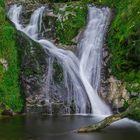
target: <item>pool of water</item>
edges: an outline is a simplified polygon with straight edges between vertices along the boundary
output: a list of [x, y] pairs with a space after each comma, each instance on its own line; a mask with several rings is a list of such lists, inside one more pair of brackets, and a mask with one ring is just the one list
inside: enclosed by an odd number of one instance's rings
[[101, 118], [97, 117], [89, 116], [63, 116], [59, 117], [45, 116], [41, 116], [33, 115], [31, 116], [18, 116], [11, 118], [4, 118], [0, 120], [0, 140], [139, 140], [140, 138], [140, 124], [130, 120], [126, 119], [117, 122], [108, 127], [103, 130], [97, 132], [85, 134], [79, 134], [73, 131], [83, 126], [89, 125], [89, 124], [98, 122]]

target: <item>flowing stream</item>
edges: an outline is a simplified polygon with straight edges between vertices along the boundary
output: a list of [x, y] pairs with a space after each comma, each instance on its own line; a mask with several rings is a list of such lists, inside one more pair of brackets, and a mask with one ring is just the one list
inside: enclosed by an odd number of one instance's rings
[[[79, 56], [77, 56], [71, 51], [58, 48], [52, 43], [48, 40], [39, 38], [39, 34], [41, 30], [42, 20], [43, 13], [46, 7], [41, 7], [34, 11], [30, 19], [29, 24], [25, 27], [21, 24], [20, 20], [20, 16], [22, 12], [22, 6], [13, 5], [9, 8], [8, 15], [10, 19], [15, 25], [18, 30], [24, 33], [32, 39], [37, 42], [53, 56], [60, 63], [63, 68], [64, 76], [64, 81], [68, 91], [68, 101], [70, 104], [74, 97], [74, 102], [76, 105], [76, 113], [84, 114], [89, 113], [101, 115], [110, 115], [111, 113], [110, 109], [106, 103], [99, 97], [98, 92], [97, 93], [100, 83], [101, 62], [102, 58], [102, 48], [107, 27], [109, 22], [110, 14], [110, 9], [106, 7], [98, 8], [95, 6], [88, 6], [88, 22], [82, 38], [77, 47]], [[90, 111], [88, 111], [86, 107], [90, 105]]]

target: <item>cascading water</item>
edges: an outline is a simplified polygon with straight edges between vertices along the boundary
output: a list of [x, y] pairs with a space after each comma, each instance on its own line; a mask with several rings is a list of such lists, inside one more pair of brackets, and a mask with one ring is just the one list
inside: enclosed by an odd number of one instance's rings
[[[23, 32], [32, 39], [37, 42], [46, 50], [50, 53], [52, 57], [56, 58], [59, 63], [63, 67], [64, 77], [64, 83], [67, 90], [68, 104], [68, 108], [73, 100], [76, 107], [76, 112], [81, 114], [90, 113], [101, 115], [107, 115], [111, 114], [109, 107], [101, 100], [97, 93], [97, 90], [99, 86], [100, 80], [101, 60], [101, 56], [104, 37], [109, 20], [110, 14], [110, 10], [107, 8], [96, 8], [95, 6], [89, 7], [88, 25], [84, 33], [81, 41], [78, 46], [79, 54], [81, 56], [77, 57], [72, 51], [65, 50], [58, 48], [51, 42], [45, 39], [40, 39], [38, 37], [42, 23], [42, 17], [45, 7], [42, 7], [36, 10], [31, 17], [29, 24], [26, 28], [20, 24], [20, 14], [22, 11], [22, 6], [12, 5], [9, 11], [8, 15], [10, 19], [15, 25], [17, 29]], [[48, 73], [48, 74], [52, 75], [51, 74], [51, 66]], [[90, 111], [86, 108], [90, 106]], [[52, 60], [50, 58], [50, 66]], [[48, 79], [51, 79], [51, 75]]]
[[97, 91], [99, 86], [100, 80], [101, 62], [102, 48], [105, 34], [108, 22], [110, 15], [110, 11], [108, 8], [104, 8], [104, 7], [100, 9], [95, 7], [89, 7], [89, 14], [88, 19], [89, 21], [86, 30], [85, 30], [83, 38], [79, 44], [79, 50], [81, 55], [80, 60], [80, 74], [82, 81], [85, 86], [86, 91], [90, 100], [91, 105], [94, 110], [93, 110], [96, 114], [100, 114], [102, 112], [103, 114], [107, 114], [105, 113], [108, 112], [108, 108], [106, 105], [100, 98], [97, 94]]

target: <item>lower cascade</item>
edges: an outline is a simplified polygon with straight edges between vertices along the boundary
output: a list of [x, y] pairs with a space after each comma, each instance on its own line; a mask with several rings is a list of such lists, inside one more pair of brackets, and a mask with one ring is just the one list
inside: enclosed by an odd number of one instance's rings
[[30, 38], [41, 45], [47, 54], [49, 52], [50, 56], [48, 65], [48, 70], [46, 80], [46, 100], [51, 106], [51, 102], [49, 94], [48, 95], [50, 85], [52, 78], [52, 65], [55, 58], [62, 67], [63, 69], [64, 85], [65, 89], [65, 97], [66, 99], [65, 104], [67, 108], [66, 114], [70, 114], [71, 110], [71, 105], [74, 104], [75, 106], [75, 114], [85, 114], [90, 113], [96, 115], [110, 115], [111, 111], [108, 105], [102, 100], [98, 94], [98, 90], [100, 85], [100, 79], [102, 55], [102, 48], [106, 31], [109, 23], [110, 15], [110, 9], [106, 7], [99, 8], [95, 6], [88, 6], [88, 22], [86, 28], [80, 41], [77, 47], [78, 53], [77, 55], [71, 51], [62, 49], [63, 48], [58, 48], [52, 43], [44, 38], [43, 35], [41, 37], [40, 35], [42, 23], [42, 19], [43, 13], [46, 7], [41, 7], [34, 11], [27, 26], [21, 24], [20, 18], [21, 20], [22, 6], [14, 5], [9, 8], [8, 15], [10, 19], [15, 25], [18, 30], [26, 34]]

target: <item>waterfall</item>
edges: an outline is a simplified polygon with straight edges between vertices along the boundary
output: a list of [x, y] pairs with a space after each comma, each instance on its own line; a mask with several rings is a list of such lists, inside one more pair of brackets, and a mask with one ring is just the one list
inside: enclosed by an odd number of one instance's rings
[[[64, 75], [64, 82], [66, 89], [67, 87], [67, 92], [66, 96], [68, 96], [68, 106], [69, 108], [71, 103], [73, 100], [76, 107], [76, 113], [84, 114], [89, 113], [101, 115], [107, 115], [111, 114], [110, 108], [106, 104], [99, 96], [97, 91], [99, 87], [100, 82], [101, 60], [102, 49], [104, 37], [109, 20], [110, 12], [109, 8], [104, 7], [102, 8], [98, 8], [95, 6], [89, 6], [88, 23], [86, 28], [83, 34], [83, 37], [78, 45], [77, 49], [79, 50], [79, 56], [77, 56], [71, 51], [58, 48], [52, 43], [45, 39], [40, 39], [39, 36], [40, 28], [41, 30], [43, 12], [46, 7], [42, 7], [35, 10], [31, 17], [29, 24], [25, 28], [20, 22], [20, 15], [22, 11], [22, 6], [13, 5], [8, 12], [8, 15], [10, 19], [15, 25], [17, 29], [24, 33], [32, 39], [37, 42], [46, 50], [50, 53], [52, 57], [56, 58], [59, 63], [62, 66]], [[90, 105], [90, 111], [87, 109]]]
[[86, 91], [90, 100], [90, 102], [94, 112], [99, 115], [102, 111], [103, 114], [107, 114], [105, 113], [108, 112], [108, 108], [106, 104], [101, 100], [97, 93], [100, 81], [101, 63], [102, 48], [105, 34], [108, 22], [108, 20], [110, 16], [110, 11], [108, 8], [104, 8], [104, 7], [100, 9], [95, 7], [89, 7], [88, 22], [88, 24], [83, 36], [83, 38], [79, 44], [79, 48], [81, 56], [80, 61], [80, 74], [82, 81], [85, 86]]

